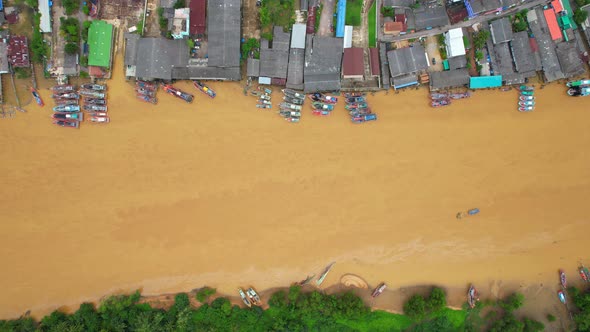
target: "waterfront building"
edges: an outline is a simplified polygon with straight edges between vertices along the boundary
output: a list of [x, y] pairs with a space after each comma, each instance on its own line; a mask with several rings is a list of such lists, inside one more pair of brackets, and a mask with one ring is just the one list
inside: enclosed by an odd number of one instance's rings
[[423, 46], [419, 44], [413, 44], [412, 47], [407, 47], [388, 51], [387, 54], [391, 82], [390, 83], [394, 89], [398, 89], [419, 84], [418, 77], [418, 73], [425, 70], [428, 66], [428, 56]]

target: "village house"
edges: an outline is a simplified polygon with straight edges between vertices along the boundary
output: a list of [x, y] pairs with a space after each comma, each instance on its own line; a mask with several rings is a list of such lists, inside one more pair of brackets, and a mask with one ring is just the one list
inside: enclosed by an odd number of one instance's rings
[[390, 83], [394, 89], [398, 89], [419, 84], [418, 78], [418, 74], [423, 71], [428, 67], [428, 56], [423, 46], [419, 44], [414, 44], [410, 47], [402, 48], [388, 51], [387, 54], [391, 82]]

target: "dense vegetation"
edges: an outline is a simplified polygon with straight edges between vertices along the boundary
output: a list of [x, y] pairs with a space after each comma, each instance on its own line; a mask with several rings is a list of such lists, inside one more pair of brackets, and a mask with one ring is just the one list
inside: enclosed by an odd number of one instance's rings
[[513, 22], [513, 28], [514, 32], [526, 31], [528, 28], [528, 24], [526, 19], [528, 11], [527, 9], [521, 11], [516, 14], [515, 15]]
[[281, 26], [286, 32], [294, 22], [294, 0], [264, 0], [259, 12], [261, 27], [263, 32], [271, 32], [274, 25], [275, 26]]
[[242, 44], [242, 54], [241, 58], [243, 62], [244, 61], [249, 57], [250, 57], [250, 52], [254, 53], [253, 54], [252, 58], [256, 59], [259, 59], [260, 55], [259, 48], [260, 50], [260, 43], [257, 39], [253, 38], [248, 38], [246, 42]]
[[590, 0], [575, 0], [575, 2], [577, 5], [577, 6], [581, 7], [585, 5], [590, 4]]
[[67, 54], [76, 54], [78, 51], [78, 46], [80, 38], [79, 36], [80, 32], [79, 20], [77, 18], [71, 17], [66, 18], [62, 17], [60, 19], [60, 33], [64, 38], [66, 42], [64, 47]]
[[577, 331], [583, 332], [590, 331], [590, 289], [582, 291], [574, 287], [568, 287], [568, 293], [573, 303], [577, 310], [574, 311], [577, 312], [573, 315], [575, 323], [577, 324]]
[[30, 49], [32, 54], [30, 59], [35, 63], [42, 63], [44, 59], [48, 54], [48, 46], [44, 41], [43, 36], [39, 29], [40, 21], [41, 14], [37, 13], [33, 17], [33, 29], [31, 41], [31, 47]]
[[573, 19], [575, 23], [579, 25], [581, 24], [586, 20], [588, 16], [588, 12], [579, 8], [574, 11]]
[[80, 6], [80, 0], [62, 0], [62, 6], [64, 7], [66, 15], [71, 15], [78, 11], [78, 10]]

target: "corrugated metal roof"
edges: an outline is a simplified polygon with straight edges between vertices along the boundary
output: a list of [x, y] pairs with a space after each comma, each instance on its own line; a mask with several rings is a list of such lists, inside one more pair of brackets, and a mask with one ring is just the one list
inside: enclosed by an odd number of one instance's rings
[[379, 52], [377, 48], [370, 48], [369, 50], [370, 58], [369, 56], [370, 62], [370, 67], [372, 76], [379, 76], [380, 74]]
[[50, 33], [52, 32], [51, 23], [51, 15], [49, 3], [50, 0], [39, 0], [38, 3], [38, 7], [40, 15], [41, 13], [40, 24], [40, 31], [44, 33]]
[[473, 89], [486, 88], [491, 88], [498, 87], [502, 86], [502, 77], [501, 75], [497, 75], [495, 76], [490, 76], [472, 77], [470, 78], [469, 87], [469, 88]]
[[551, 9], [548, 9], [544, 10], [544, 16], [546, 20], [552, 40], [557, 40], [562, 38], [561, 30], [560, 30], [556, 17], [555, 12]]
[[342, 68], [342, 72], [344, 77], [348, 77], [355, 76], [355, 77], [364, 75], [364, 53], [362, 48], [345, 48], [344, 51]]
[[344, 44], [344, 48], [350, 48], [352, 47], [352, 43], [353, 27], [351, 26], [345, 26], [344, 33], [344, 39], [343, 37]]
[[300, 49], [304, 49], [305, 47], [306, 30], [306, 26], [307, 25], [298, 23], [293, 25], [291, 36], [291, 42], [290, 47], [293, 48]]

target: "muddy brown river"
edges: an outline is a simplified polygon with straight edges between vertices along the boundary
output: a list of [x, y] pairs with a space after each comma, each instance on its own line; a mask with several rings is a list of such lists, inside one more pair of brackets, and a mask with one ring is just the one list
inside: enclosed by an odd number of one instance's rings
[[[39, 315], [64, 305], [73, 305], [114, 293], [142, 289], [144, 294], [184, 291], [207, 285], [233, 295], [237, 286], [254, 286], [260, 289], [282, 286], [320, 272], [331, 261], [337, 262], [323, 286], [334, 285], [345, 272], [360, 275], [372, 285], [385, 280], [392, 289], [417, 284], [465, 285], [469, 282], [487, 283], [497, 280], [556, 283], [557, 268], [563, 268], [574, 277], [577, 262], [590, 260], [586, 248], [590, 186], [590, 140], [588, 99], [566, 97], [564, 84], [554, 84], [537, 91], [537, 107], [533, 113], [516, 112], [517, 92], [481, 91], [444, 109], [429, 108], [426, 89], [370, 96], [368, 101], [380, 120], [362, 125], [351, 124], [341, 102], [330, 117], [317, 118], [307, 108], [300, 124], [289, 124], [272, 111], [255, 109], [255, 98], [244, 96], [239, 83], [211, 83], [218, 95], [213, 101], [184, 82], [176, 85], [195, 94], [195, 102], [189, 105], [159, 91], [157, 107], [136, 101], [132, 88], [122, 77], [121, 58], [117, 57], [115, 77], [108, 83], [110, 124], [104, 126], [85, 123], [78, 131], [51, 125], [49, 90], [41, 91], [48, 105], [42, 109], [30, 105], [26, 114], [18, 113], [14, 119], [0, 119], [0, 187], [0, 258], [2, 262], [0, 318], [16, 318], [28, 309]], [[458, 221], [456, 213], [477, 207], [481, 213]]]

